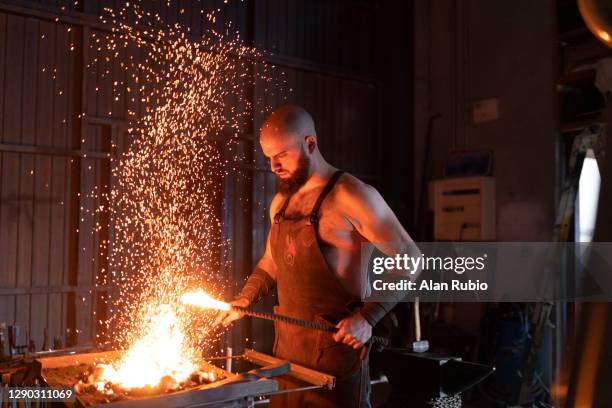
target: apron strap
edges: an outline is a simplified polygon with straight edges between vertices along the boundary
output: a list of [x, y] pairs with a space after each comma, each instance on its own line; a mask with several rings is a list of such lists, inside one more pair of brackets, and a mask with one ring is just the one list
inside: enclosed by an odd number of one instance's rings
[[281, 220], [281, 218], [284, 218], [286, 209], [292, 196], [293, 195], [289, 195], [285, 200], [280, 210], [275, 214], [274, 219], [275, 224], [279, 224]]
[[330, 178], [322, 191], [316, 201], [310, 215], [310, 224], [316, 226], [319, 220], [318, 215], [319, 210], [325, 198], [333, 188], [336, 183], [341, 176], [344, 172], [338, 169]]

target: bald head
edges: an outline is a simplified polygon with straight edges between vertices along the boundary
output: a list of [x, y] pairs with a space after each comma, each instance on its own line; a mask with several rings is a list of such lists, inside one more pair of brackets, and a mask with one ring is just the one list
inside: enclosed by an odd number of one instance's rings
[[311, 136], [316, 137], [316, 132], [314, 122], [310, 114], [304, 109], [298, 106], [288, 104], [280, 107], [270, 114], [263, 124], [261, 130], [261, 135], [263, 139], [269, 136], [293, 137], [301, 140], [307, 136]]

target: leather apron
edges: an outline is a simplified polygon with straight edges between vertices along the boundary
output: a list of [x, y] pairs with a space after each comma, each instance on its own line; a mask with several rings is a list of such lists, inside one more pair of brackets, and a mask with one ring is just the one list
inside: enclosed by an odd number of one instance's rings
[[[277, 313], [302, 319], [336, 324], [352, 312], [346, 306], [359, 300], [350, 295], [334, 272], [328, 265], [320, 249], [317, 231], [319, 209], [325, 197], [331, 190], [343, 172], [337, 171], [330, 179], [319, 196], [311, 213], [300, 218], [284, 217], [291, 195], [286, 200], [274, 219], [271, 231], [270, 242], [272, 255], [277, 267], [277, 278], [278, 306], [273, 310]], [[360, 351], [334, 341], [331, 333], [324, 332], [278, 322], [275, 326], [274, 356], [336, 376], [336, 385], [332, 391], [327, 389], [289, 393], [272, 396], [271, 407], [369, 407], [369, 375], [367, 358], [360, 361]], [[281, 389], [305, 385], [295, 380], [283, 377], [279, 381]]]

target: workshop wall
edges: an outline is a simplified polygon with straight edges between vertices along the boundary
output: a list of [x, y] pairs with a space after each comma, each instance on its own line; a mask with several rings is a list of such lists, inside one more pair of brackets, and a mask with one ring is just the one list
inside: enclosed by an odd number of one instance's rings
[[[556, 10], [553, 1], [507, 0], [496, 1], [476, 0], [417, 0], [415, 4], [415, 90], [414, 147], [415, 155], [414, 186], [426, 195], [428, 188], [421, 189], [423, 183], [443, 177], [446, 157], [451, 149], [476, 149], [491, 150], [493, 154], [493, 175], [496, 181], [496, 241], [548, 241], [552, 236], [557, 202], [559, 165], [558, 157], [555, 81], [555, 32]], [[445, 322], [476, 339], [481, 338], [482, 317], [487, 306], [481, 303], [453, 304], [453, 318]], [[491, 98], [497, 99], [498, 115], [493, 120], [476, 123], [472, 117], [475, 103]], [[432, 239], [432, 231], [425, 221], [430, 217], [426, 204], [420, 208], [415, 205], [415, 216], [421, 240]], [[545, 339], [545, 347], [550, 348], [550, 339]]]
[[[493, 150], [496, 182], [497, 239], [501, 241], [544, 241], [551, 237], [556, 205], [557, 171], [556, 153], [555, 70], [554, 62], [555, 10], [554, 1], [510, 1], [460, 0], [448, 1], [425, 0], [416, 2], [415, 67], [415, 185], [421, 184], [423, 160], [426, 160], [426, 178], [430, 180], [442, 177], [445, 158], [450, 148]], [[499, 117], [495, 120], [476, 124], [472, 118], [474, 103], [489, 98], [498, 98]], [[428, 118], [437, 114], [442, 115], [432, 122], [431, 157], [424, 157]]]
[[[43, 330], [47, 327], [49, 334], [47, 346], [52, 346], [53, 336], [64, 335], [69, 327], [75, 328], [75, 308], [69, 309], [68, 304], [82, 303], [75, 298], [81, 295], [71, 287], [92, 265], [83, 262], [78, 269], [78, 243], [92, 250], [91, 234], [79, 235], [76, 230], [85, 227], [80, 224], [77, 196], [81, 183], [87, 183], [87, 179], [80, 180], [81, 172], [77, 117], [79, 110], [75, 103], [79, 90], [76, 57], [70, 50], [71, 42], [76, 41], [77, 33], [67, 31], [67, 25], [29, 18], [19, 15], [0, 13], [0, 76], [3, 80], [0, 101], [1, 135], [0, 166], [0, 323], [18, 324], [29, 331], [39, 349], [43, 344]], [[89, 280], [79, 289], [87, 293], [93, 282]]]

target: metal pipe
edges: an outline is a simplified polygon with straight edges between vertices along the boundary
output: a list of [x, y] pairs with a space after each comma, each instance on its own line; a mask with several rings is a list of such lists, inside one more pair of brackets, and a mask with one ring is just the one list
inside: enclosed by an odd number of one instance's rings
[[[271, 313], [254, 311], [247, 308], [232, 306], [232, 309], [245, 315], [253, 317], [277, 322], [281, 322], [289, 324], [326, 332], [335, 333], [338, 329], [331, 324], [328, 324], [320, 322], [314, 322], [283, 315]], [[369, 341], [373, 344], [377, 344], [381, 346], [386, 346], [388, 343], [388, 339], [380, 336], [372, 336]]]

